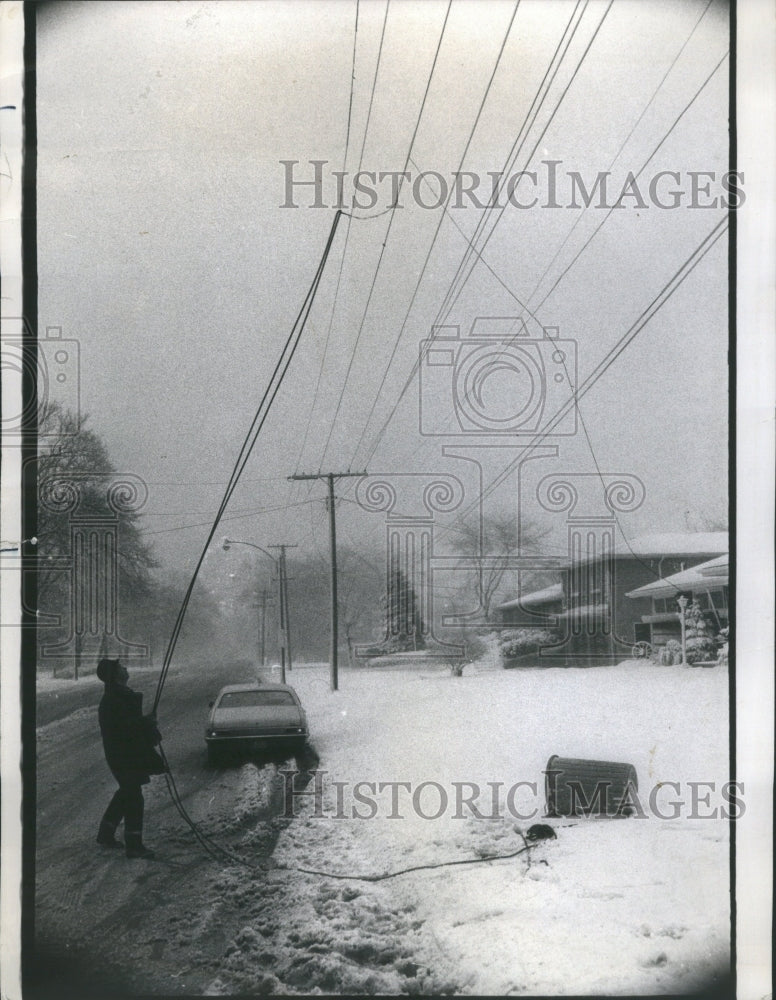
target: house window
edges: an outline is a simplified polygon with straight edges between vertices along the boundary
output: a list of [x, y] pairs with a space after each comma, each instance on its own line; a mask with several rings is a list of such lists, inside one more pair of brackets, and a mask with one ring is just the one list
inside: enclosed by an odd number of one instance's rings
[[634, 623], [634, 638], [635, 642], [652, 642], [652, 628], [650, 624], [644, 623]]
[[726, 592], [727, 588], [723, 588], [722, 590], [714, 590], [709, 592], [709, 596], [711, 601], [711, 607], [716, 610], [727, 614], [727, 607]]

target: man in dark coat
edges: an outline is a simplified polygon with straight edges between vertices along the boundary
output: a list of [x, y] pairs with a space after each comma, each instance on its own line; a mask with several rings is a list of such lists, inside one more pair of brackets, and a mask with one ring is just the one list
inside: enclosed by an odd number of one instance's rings
[[105, 847], [122, 847], [121, 843], [115, 839], [116, 827], [124, 819], [126, 857], [131, 858], [152, 858], [154, 853], [143, 845], [142, 834], [144, 805], [142, 786], [150, 782], [150, 774], [163, 773], [164, 767], [161, 757], [153, 748], [160, 740], [153, 715], [144, 716], [142, 712], [142, 694], [132, 690], [127, 686], [128, 672], [119, 660], [101, 659], [97, 668], [97, 675], [106, 687], [99, 706], [99, 722], [107, 763], [119, 786], [102, 818], [96, 842]]

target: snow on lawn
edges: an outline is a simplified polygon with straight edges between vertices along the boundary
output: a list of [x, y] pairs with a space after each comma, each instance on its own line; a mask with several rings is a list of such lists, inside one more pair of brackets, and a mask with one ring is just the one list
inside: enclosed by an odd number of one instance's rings
[[[330, 693], [326, 668], [296, 668], [289, 678], [307, 709], [312, 741], [321, 761], [323, 797], [298, 796], [292, 805], [297, 818], [281, 831], [271, 878], [283, 903], [260, 909], [264, 930], [248, 924], [232, 948], [213, 993], [236, 987], [349, 993], [448, 992], [491, 994], [685, 993], [724, 973], [729, 954], [728, 823], [720, 816], [728, 767], [727, 674], [723, 668], [660, 667], [634, 660], [615, 667], [498, 670], [486, 662], [468, 668], [461, 679], [433, 666], [340, 672], [340, 692]], [[378, 883], [338, 880], [298, 869], [344, 875], [374, 875], [442, 862], [514, 854], [526, 845], [520, 833], [543, 817], [543, 771], [551, 755], [632, 763], [636, 768], [645, 815], [622, 819], [553, 819], [556, 837], [508, 859], [410, 872]], [[263, 983], [269, 961], [251, 961], [268, 923], [284, 936], [281, 979]], [[479, 814], [492, 814], [492, 783], [502, 782], [495, 818], [478, 818], [456, 803], [456, 782], [479, 786]], [[683, 800], [678, 818], [662, 819], [650, 809], [649, 794], [661, 781], [680, 784], [657, 789], [657, 807], [671, 816], [671, 801]], [[505, 792], [519, 781], [528, 782], [512, 800], [513, 809], [534, 818], [517, 819], [506, 806]], [[693, 814], [689, 782], [715, 782], [714, 791], [700, 786]], [[307, 963], [303, 974], [289, 958], [295, 947]], [[378, 790], [379, 783], [410, 782], [410, 791], [395, 785]]]

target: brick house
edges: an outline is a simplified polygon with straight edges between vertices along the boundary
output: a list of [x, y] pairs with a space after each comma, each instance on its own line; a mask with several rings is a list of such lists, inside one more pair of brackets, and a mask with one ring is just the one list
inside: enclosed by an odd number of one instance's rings
[[645, 618], [655, 614], [653, 593], [643, 594], [642, 589], [651, 584], [666, 584], [666, 578], [726, 555], [728, 548], [727, 532], [683, 532], [645, 535], [625, 542], [619, 547], [598, 545], [587, 552], [575, 552], [561, 571], [561, 582], [552, 587], [520, 596], [499, 606], [501, 625], [509, 627], [552, 627], [558, 635], [558, 644], [541, 649], [540, 658], [549, 664], [590, 665], [617, 662], [631, 655], [634, 644], [645, 637]]
[[725, 554], [672, 575], [651, 582], [626, 594], [627, 598], [641, 602], [645, 600], [650, 600], [650, 608], [634, 626], [637, 640], [648, 642], [653, 648], [664, 645], [669, 639], [680, 640], [681, 628], [676, 599], [684, 595], [690, 602], [697, 601], [712, 629], [717, 632], [729, 625], [728, 595], [729, 591], [729, 556]]

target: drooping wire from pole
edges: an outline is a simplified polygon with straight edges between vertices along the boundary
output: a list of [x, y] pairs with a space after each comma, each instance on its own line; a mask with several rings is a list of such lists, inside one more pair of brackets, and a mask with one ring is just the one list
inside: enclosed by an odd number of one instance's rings
[[153, 704], [153, 711], [156, 712], [172, 658], [196, 581], [210, 544], [216, 532], [220, 521], [254, 447], [295, 353], [312, 307], [326, 264], [342, 213], [336, 211], [324, 250], [312, 281], [294, 322], [249, 428], [244, 438], [223, 496], [186, 591], [167, 646]]

